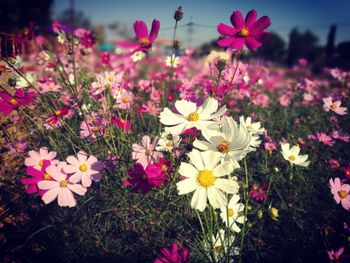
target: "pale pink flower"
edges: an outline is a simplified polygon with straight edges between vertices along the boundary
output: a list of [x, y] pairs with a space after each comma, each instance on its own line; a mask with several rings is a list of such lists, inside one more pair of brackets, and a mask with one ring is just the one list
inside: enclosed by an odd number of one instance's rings
[[350, 197], [349, 193], [350, 189], [350, 185], [348, 184], [342, 184], [339, 178], [335, 178], [334, 180], [332, 179], [329, 181], [331, 189], [331, 193], [332, 193], [337, 204], [341, 203], [344, 209], [349, 210], [350, 210]]
[[143, 104], [142, 106], [142, 110], [143, 112], [147, 112], [149, 114], [153, 116], [158, 116], [160, 112], [162, 109], [158, 107], [157, 106], [153, 101], [148, 101], [147, 104]]
[[66, 160], [68, 165], [63, 168], [64, 172], [73, 175], [69, 178], [69, 182], [75, 183], [82, 182], [83, 187], [90, 187], [93, 179], [95, 182], [100, 180], [102, 176], [99, 171], [103, 168], [103, 162], [98, 161], [96, 157], [92, 155], [90, 156], [86, 153], [82, 151], [78, 151], [77, 157], [73, 156], [69, 156]]
[[58, 152], [52, 151], [50, 153], [46, 147], [43, 147], [39, 149], [39, 152], [33, 150], [29, 151], [29, 158], [28, 156], [25, 160], [25, 165], [29, 167], [33, 167], [36, 169], [41, 170], [42, 165], [43, 167], [44, 160], [52, 161], [56, 156]]
[[133, 104], [134, 100], [134, 96], [132, 92], [130, 91], [124, 90], [126, 89], [121, 89], [119, 94], [118, 95], [116, 100], [116, 104], [115, 107], [121, 109], [130, 109]]
[[333, 146], [335, 142], [331, 137], [324, 133], [321, 133], [317, 132], [316, 135], [316, 139], [320, 142], [328, 146]]
[[67, 175], [62, 172], [59, 167], [55, 166], [50, 166], [46, 168], [47, 172], [53, 180], [43, 180], [38, 183], [38, 188], [42, 190], [48, 190], [43, 194], [42, 199], [46, 205], [47, 204], [50, 203], [57, 198], [58, 200], [58, 205], [62, 207], [69, 206], [67, 207], [72, 207], [76, 206], [76, 201], [74, 197], [73, 192], [79, 195], [83, 196], [86, 192], [86, 188], [79, 184], [70, 183], [68, 180]]
[[331, 134], [331, 136], [335, 139], [342, 140], [340, 141], [348, 142], [350, 141], [350, 137], [349, 135], [345, 133], [341, 133], [340, 131], [333, 131]]
[[60, 86], [53, 81], [49, 81], [44, 83], [39, 86], [42, 93], [51, 92], [59, 92], [60, 88]]
[[340, 257], [343, 253], [344, 251], [344, 247], [342, 247], [337, 250], [332, 250], [334, 249], [327, 251], [329, 259], [332, 261], [339, 262], [340, 258]]
[[162, 153], [155, 151], [155, 146], [156, 148], [158, 140], [159, 139], [155, 138], [152, 143], [148, 135], [144, 135], [141, 141], [141, 145], [135, 144], [132, 145], [132, 150], [133, 150], [132, 154], [132, 158], [142, 165], [146, 169], [147, 165], [155, 161], [159, 158], [163, 157]]
[[340, 107], [341, 103], [341, 100], [335, 101], [334, 102], [332, 97], [328, 97], [323, 99], [324, 104], [323, 107], [325, 111], [327, 111], [331, 110], [340, 115], [345, 115], [347, 111], [347, 108], [345, 107]]
[[290, 96], [286, 95], [282, 95], [279, 99], [280, 104], [285, 107], [289, 106], [290, 102]]

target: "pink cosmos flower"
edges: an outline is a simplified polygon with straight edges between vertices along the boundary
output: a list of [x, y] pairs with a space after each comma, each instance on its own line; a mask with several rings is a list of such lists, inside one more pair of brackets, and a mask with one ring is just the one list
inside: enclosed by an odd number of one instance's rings
[[152, 143], [148, 135], [144, 135], [141, 141], [141, 145], [135, 144], [132, 145], [132, 150], [133, 150], [132, 154], [132, 158], [145, 167], [152, 162], [157, 161], [157, 159], [163, 157], [162, 153], [155, 151], [155, 148], [157, 145], [158, 138], [155, 138]]
[[124, 180], [124, 186], [133, 186], [133, 192], [139, 192], [146, 193], [150, 191], [154, 187], [162, 185], [168, 178], [168, 177], [164, 175], [161, 165], [156, 163], [148, 164], [145, 169], [139, 162], [134, 165], [134, 169], [128, 169], [128, 173], [131, 179]]
[[74, 35], [78, 37], [80, 40], [81, 45], [85, 48], [90, 48], [94, 45], [95, 39], [92, 33], [89, 31], [83, 28], [79, 28], [74, 31]]
[[44, 83], [43, 83], [39, 85], [39, 86], [41, 93], [52, 92], [59, 92], [60, 88], [60, 85], [57, 84], [53, 81], [49, 81]]
[[43, 147], [39, 149], [39, 152], [37, 152], [33, 150], [29, 151], [29, 158], [28, 156], [25, 160], [25, 165], [29, 167], [31, 166], [36, 169], [39, 170], [41, 170], [45, 160], [51, 161], [56, 157], [57, 153], [58, 152], [52, 151], [50, 153], [46, 147]]
[[28, 194], [32, 194], [38, 192], [39, 189], [39, 193], [41, 196], [46, 192], [37, 188], [37, 183], [40, 181], [45, 180], [49, 180], [51, 179], [50, 175], [46, 172], [46, 168], [51, 165], [51, 162], [47, 160], [43, 160], [43, 165], [40, 170], [36, 169], [35, 168], [31, 166], [26, 168], [26, 173], [31, 177], [22, 178], [21, 181], [22, 184], [26, 185], [26, 191]]
[[63, 171], [68, 174], [72, 174], [73, 175], [69, 178], [69, 182], [75, 183], [82, 182], [83, 187], [90, 187], [93, 179], [95, 182], [100, 180], [102, 176], [99, 171], [103, 169], [103, 162], [98, 161], [97, 158], [92, 155], [90, 156], [86, 153], [82, 151], [78, 151], [77, 157], [73, 156], [69, 156], [66, 160], [68, 164], [67, 166], [63, 167]]
[[80, 129], [81, 129], [79, 133], [81, 137], [85, 137], [89, 139], [90, 140], [95, 140], [97, 137], [99, 133], [103, 134], [103, 127], [100, 120], [95, 120], [95, 122], [93, 122], [88, 120], [84, 121], [86, 120], [82, 121], [80, 125]]
[[349, 165], [347, 166], [343, 169], [343, 171], [345, 176], [349, 179], [350, 179], [350, 165]]
[[328, 97], [323, 99], [324, 104], [323, 107], [325, 111], [327, 111], [331, 110], [340, 115], [345, 115], [347, 111], [347, 108], [345, 107], [340, 107], [341, 103], [341, 100], [335, 101], [334, 102], [332, 97]]
[[340, 257], [343, 253], [344, 251], [344, 247], [342, 247], [337, 250], [332, 250], [334, 249], [327, 251], [329, 259], [332, 261], [339, 262], [340, 258]]
[[276, 150], [276, 143], [272, 142], [265, 142], [264, 145], [265, 150], [271, 153], [272, 151]]
[[188, 255], [189, 253], [187, 248], [183, 248], [179, 249], [178, 243], [174, 242], [171, 247], [166, 248], [162, 248], [159, 255], [157, 259], [154, 260], [154, 263], [189, 263]]
[[334, 198], [337, 204], [341, 203], [344, 209], [349, 210], [350, 210], [350, 197], [349, 193], [350, 189], [350, 185], [348, 184], [342, 184], [339, 178], [335, 178], [334, 180], [332, 179], [329, 181], [331, 189], [331, 192], [334, 196]]
[[338, 139], [344, 142], [348, 142], [350, 141], [350, 137], [349, 135], [345, 133], [341, 133], [340, 131], [333, 131], [331, 134], [331, 135], [334, 139]]
[[125, 120], [121, 118], [117, 117], [112, 117], [111, 122], [115, 124], [122, 130], [127, 133], [130, 133], [131, 131], [131, 122], [129, 120]]
[[157, 37], [160, 27], [160, 23], [158, 20], [154, 19], [152, 23], [152, 26], [150, 34], [148, 34], [148, 30], [147, 26], [144, 21], [140, 20], [137, 20], [134, 24], [134, 30], [139, 43], [139, 47], [133, 52], [142, 51], [146, 51], [151, 48], [153, 43]]
[[[327, 161], [328, 164], [330, 168], [335, 169], [339, 168], [340, 167], [340, 163], [336, 160], [335, 159], [331, 159]], [[349, 174], [350, 176], [350, 173]]]
[[132, 92], [130, 91], [124, 90], [126, 89], [121, 89], [119, 94], [117, 98], [115, 107], [119, 109], [130, 109], [133, 104], [134, 100], [134, 96]]
[[281, 95], [283, 96], [279, 97], [279, 101], [282, 106], [287, 107], [289, 106], [291, 101], [290, 100], [290, 96], [288, 95]]
[[62, 108], [57, 110], [47, 119], [47, 123], [51, 126], [58, 127], [56, 126], [61, 126], [62, 119], [60, 122], [60, 118], [61, 118], [69, 113], [69, 108], [65, 107]]
[[262, 201], [266, 199], [267, 195], [266, 196], [267, 185], [264, 183], [259, 184], [261, 185], [257, 185], [255, 184], [253, 185], [253, 189], [251, 190], [251, 194], [254, 200], [258, 201]]
[[160, 112], [162, 109], [158, 107], [157, 106], [153, 101], [149, 101], [145, 104], [142, 104], [141, 109], [142, 112], [144, 113], [148, 113], [153, 116], [158, 116]]
[[316, 139], [320, 142], [321, 142], [326, 145], [329, 146], [333, 146], [335, 142], [332, 138], [324, 133], [321, 133], [317, 132], [316, 135]]
[[262, 17], [258, 20], [256, 20], [257, 16], [257, 12], [254, 10], [250, 10], [246, 16], [245, 21], [242, 14], [240, 11], [234, 11], [231, 16], [231, 22], [233, 27], [220, 23], [217, 27], [218, 32], [223, 35], [228, 37], [217, 41], [218, 45], [222, 47], [229, 47], [235, 49], [239, 51], [243, 49], [244, 43], [248, 48], [250, 50], [254, 50], [260, 47], [265, 39], [268, 33], [263, 32], [271, 23], [269, 17], [265, 16]]
[[35, 92], [26, 92], [22, 89], [18, 89], [14, 92], [16, 93], [12, 96], [11, 97], [8, 93], [2, 92], [0, 94], [0, 111], [3, 115], [7, 116], [9, 114], [15, 109], [23, 105], [27, 105], [28, 104], [33, 100], [35, 96]]
[[74, 197], [73, 192], [77, 194], [82, 196], [86, 194], [86, 189], [82, 185], [69, 182], [66, 174], [62, 172], [62, 170], [57, 166], [52, 166], [47, 167], [46, 170], [53, 180], [45, 180], [38, 182], [38, 188], [42, 190], [48, 190], [43, 194], [42, 199], [46, 205], [47, 204], [50, 203], [57, 198], [58, 200], [58, 205], [62, 207], [66, 206], [71, 207], [76, 206], [76, 201]]

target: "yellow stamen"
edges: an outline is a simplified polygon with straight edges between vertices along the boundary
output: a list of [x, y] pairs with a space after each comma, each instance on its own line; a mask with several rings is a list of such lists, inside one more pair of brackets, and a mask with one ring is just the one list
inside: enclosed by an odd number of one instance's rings
[[220, 245], [216, 246], [215, 245], [214, 249], [217, 254], [220, 254], [222, 249], [222, 246]]
[[9, 104], [15, 105], [19, 102], [15, 99], [13, 98], [11, 98], [9, 102], [11, 103]]
[[39, 162], [39, 166], [42, 167], [43, 167], [44, 161], [45, 160], [40, 160]]
[[243, 27], [240, 31], [239, 34], [240, 36], [245, 37], [249, 36], [249, 29], [247, 27]]
[[88, 168], [86, 164], [83, 164], [79, 166], [79, 170], [83, 172], [86, 172]]
[[124, 97], [126, 98], [123, 98], [123, 101], [124, 103], [128, 103], [130, 101], [128, 97]]
[[341, 199], [345, 199], [348, 195], [348, 192], [344, 191], [345, 190], [341, 190], [337, 192], [339, 193], [338, 194]]
[[230, 145], [228, 141], [225, 140], [223, 141], [217, 146], [217, 150], [222, 153], [228, 153], [230, 149]]
[[168, 166], [164, 164], [162, 166], [161, 165], [162, 171], [166, 172], [168, 168]]
[[173, 143], [173, 142], [169, 140], [168, 142], [167, 140], [166, 147], [172, 147]]
[[114, 76], [110, 76], [108, 79], [108, 81], [113, 82], [115, 80]]
[[55, 110], [55, 115], [60, 115], [61, 114], [61, 110], [57, 110], [56, 112]]
[[60, 183], [60, 187], [67, 187], [68, 183], [68, 181], [66, 180], [62, 180]]
[[112, 87], [113, 86], [109, 83], [106, 83], [105, 86], [106, 89], [111, 89]]
[[251, 131], [253, 129], [252, 125], [249, 125], [246, 127], [248, 131]]
[[150, 42], [148, 38], [141, 38], [139, 41], [140, 45], [142, 46], [146, 46], [150, 45]]
[[234, 212], [232, 208], [228, 208], [227, 212], [228, 216], [229, 217], [233, 217], [234, 216]]
[[148, 156], [152, 155], [152, 151], [147, 149], [145, 152], [146, 155]]
[[44, 180], [50, 180], [51, 178], [51, 177], [46, 171], [43, 177]]
[[197, 112], [193, 112], [189, 114], [187, 118], [188, 121], [198, 121], [199, 117], [199, 114]]
[[292, 155], [287, 158], [291, 161], [295, 161], [296, 157], [293, 155]]
[[99, 130], [98, 127], [95, 126], [91, 128], [92, 133], [93, 132], [97, 132]]
[[215, 182], [216, 181], [216, 177], [213, 175], [212, 171], [208, 170], [200, 170], [198, 174], [198, 180], [200, 184], [204, 187], [208, 187], [212, 186]]
[[337, 109], [337, 106], [334, 104], [333, 104], [329, 107], [333, 110]]

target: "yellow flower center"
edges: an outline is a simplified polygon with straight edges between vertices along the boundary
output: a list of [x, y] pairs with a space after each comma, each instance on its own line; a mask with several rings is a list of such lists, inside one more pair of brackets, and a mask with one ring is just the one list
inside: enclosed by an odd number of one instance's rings
[[166, 172], [168, 168], [168, 166], [164, 164], [162, 166], [161, 165], [162, 171]]
[[121, 119], [120, 119], [120, 123], [124, 124], [125, 122], [125, 120]]
[[113, 82], [115, 80], [114, 76], [109, 76], [108, 79], [108, 81]]
[[198, 180], [200, 184], [204, 187], [208, 187], [212, 186], [215, 182], [216, 178], [213, 174], [212, 171], [208, 170], [200, 170], [198, 174]]
[[39, 162], [39, 166], [42, 167], [43, 167], [44, 160], [40, 160]]
[[338, 107], [334, 104], [333, 104], [329, 107], [333, 110], [334, 110]]
[[341, 199], [345, 199], [348, 195], [348, 192], [344, 191], [345, 190], [341, 190], [337, 192], [339, 193], [338, 194]]
[[150, 42], [148, 38], [141, 38], [139, 41], [140, 45], [142, 46], [146, 46], [150, 45]]
[[86, 164], [83, 164], [79, 166], [79, 170], [83, 172], [86, 172], [88, 168]]
[[246, 127], [248, 131], [251, 131], [253, 129], [252, 125], [249, 125]]
[[61, 110], [57, 110], [56, 112], [55, 110], [55, 115], [60, 115], [61, 114]]
[[287, 158], [291, 161], [295, 161], [296, 157], [293, 155], [291, 155]]
[[198, 121], [199, 117], [199, 114], [197, 112], [193, 112], [189, 114], [187, 118], [188, 121]]
[[124, 103], [128, 103], [130, 101], [128, 97], [124, 97], [126, 98], [123, 98], [123, 101]]
[[109, 83], [106, 83], [105, 86], [106, 89], [111, 89], [112, 87], [113, 86]]
[[145, 152], [146, 155], [148, 156], [152, 155], [152, 151], [147, 149]]
[[9, 102], [10, 102], [10, 104], [14, 105], [18, 103], [18, 101], [16, 99], [12, 98], [11, 98]]
[[220, 254], [222, 249], [222, 246], [220, 245], [216, 246], [215, 245], [214, 249], [217, 254]]
[[68, 183], [68, 181], [67, 180], [63, 180], [61, 181], [60, 182], [60, 187], [67, 187]]
[[232, 208], [228, 208], [227, 212], [228, 216], [229, 217], [233, 217], [234, 216], [234, 212]]
[[249, 36], [249, 29], [247, 27], [243, 27], [240, 31], [239, 34], [240, 36], [245, 37]]
[[43, 177], [44, 180], [50, 180], [51, 178], [51, 177], [46, 171]]
[[55, 88], [54, 86], [49, 86], [49, 90], [53, 91]]
[[166, 146], [167, 147], [172, 147], [173, 144], [172, 141], [168, 140], [170, 141], [167, 141]]
[[95, 126], [91, 128], [92, 133], [93, 132], [97, 132], [99, 130], [98, 127]]
[[230, 145], [228, 141], [225, 140], [223, 141], [217, 146], [217, 150], [222, 153], [228, 153], [230, 149]]

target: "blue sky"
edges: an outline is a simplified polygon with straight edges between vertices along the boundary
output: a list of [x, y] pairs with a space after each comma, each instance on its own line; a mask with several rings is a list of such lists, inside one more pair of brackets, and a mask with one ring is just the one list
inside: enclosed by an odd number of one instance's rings
[[[290, 29], [296, 26], [302, 31], [306, 29], [312, 30], [319, 38], [321, 44], [325, 44], [329, 26], [333, 23], [338, 24], [338, 28], [336, 40], [337, 43], [346, 40], [350, 40], [350, 15], [349, 17], [350, 4], [350, 0], [238, 0], [153, 0], [131, 0], [127, 1], [111, 0], [75, 0], [75, 8], [82, 11], [88, 16], [93, 24], [107, 25], [116, 21], [121, 22], [130, 27], [131, 33], [133, 21], [143, 19], [147, 24], [151, 24], [153, 18], [159, 19], [161, 23], [161, 30], [159, 36], [171, 39], [172, 31], [164, 29], [174, 26], [173, 14], [178, 5], [182, 5], [184, 13], [184, 18], [178, 24], [183, 25], [189, 22], [191, 18], [194, 23], [198, 24], [212, 26], [210, 27], [196, 27], [190, 41], [186, 28], [179, 28], [177, 34], [178, 38], [185, 46], [189, 45], [196, 46], [204, 42], [217, 38], [216, 25], [221, 22], [230, 24], [229, 18], [233, 10], [240, 10], [244, 15], [251, 9], [256, 9], [259, 17], [265, 15], [269, 16], [272, 22], [271, 30], [275, 31], [287, 40]], [[61, 11], [69, 7], [69, 0], [56, 0], [53, 7], [53, 14], [56, 18]], [[110, 39], [116, 37], [107, 31], [107, 37]]]

